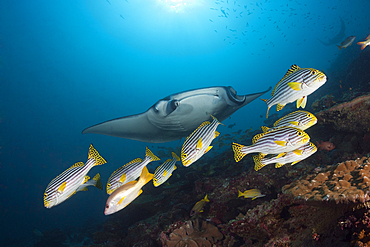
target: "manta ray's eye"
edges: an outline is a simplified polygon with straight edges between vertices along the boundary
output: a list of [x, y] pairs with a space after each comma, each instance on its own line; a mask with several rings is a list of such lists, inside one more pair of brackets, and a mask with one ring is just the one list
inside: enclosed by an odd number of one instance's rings
[[166, 112], [168, 114], [172, 113], [179, 105], [179, 101], [175, 100], [170, 100], [167, 105]]

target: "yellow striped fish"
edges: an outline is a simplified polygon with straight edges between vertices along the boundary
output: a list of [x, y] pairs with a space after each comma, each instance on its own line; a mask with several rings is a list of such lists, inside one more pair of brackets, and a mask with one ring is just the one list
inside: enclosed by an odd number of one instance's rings
[[192, 132], [189, 137], [187, 137], [183, 145], [181, 152], [181, 158], [183, 165], [187, 167], [189, 166], [200, 158], [212, 148], [211, 143], [219, 134], [216, 130], [219, 124], [222, 124], [212, 115], [213, 120], [211, 123], [208, 121], [203, 122], [196, 130]]
[[260, 197], [264, 197], [266, 195], [261, 194], [261, 191], [257, 189], [251, 189], [249, 190], [244, 191], [246, 192], [241, 192], [239, 189], [238, 193], [238, 197], [244, 196], [242, 197], [246, 198], [252, 198], [252, 200], [253, 200]]
[[262, 158], [267, 154], [279, 154], [279, 158], [286, 153], [294, 150], [309, 142], [310, 138], [307, 133], [297, 128], [291, 127], [280, 127], [274, 130], [259, 134], [253, 137], [252, 144], [251, 146], [245, 146], [240, 144], [234, 143], [232, 145], [235, 161], [238, 162], [247, 154], [256, 152], [260, 153]]
[[301, 107], [305, 108], [307, 100], [307, 96], [309, 95], [320, 87], [325, 83], [327, 79], [325, 74], [318, 70], [310, 68], [301, 68], [296, 65], [292, 65], [285, 75], [276, 85], [272, 92], [270, 99], [261, 99], [265, 101], [268, 107], [267, 114], [268, 119], [269, 110], [272, 106], [277, 104], [277, 111], [279, 111], [288, 103], [292, 102], [297, 101], [297, 108]]
[[138, 181], [132, 181], [125, 184], [117, 189], [111, 194], [107, 200], [105, 208], [105, 215], [109, 215], [114, 213], [122, 209], [128, 205], [142, 193], [142, 187], [152, 179], [154, 175], [150, 173], [146, 167], [144, 167], [141, 172], [140, 177]]
[[265, 132], [269, 131], [276, 128], [285, 126], [286, 127], [294, 127], [298, 128], [302, 130], [305, 130], [314, 125], [317, 123], [317, 118], [311, 113], [306, 111], [300, 110], [299, 110], [286, 115], [278, 120], [274, 123], [273, 128], [269, 128], [265, 126], [262, 126], [261, 129]]
[[257, 171], [267, 165], [276, 163], [275, 168], [279, 168], [286, 164], [291, 163], [291, 165], [293, 165], [309, 157], [317, 151], [317, 147], [311, 142], [309, 142], [297, 149], [289, 152], [284, 155], [285, 156], [278, 157], [278, 155], [268, 158], [262, 158], [258, 155], [253, 156], [253, 157], [255, 164], [255, 170]]
[[199, 213], [203, 212], [203, 208], [208, 201], [209, 203], [209, 200], [207, 196], [207, 195], [203, 198], [205, 199], [202, 199], [195, 204], [192, 209], [190, 213], [190, 216], [192, 216]]
[[167, 181], [172, 174], [172, 172], [176, 169], [177, 169], [176, 165], [176, 161], [178, 161], [181, 159], [175, 154], [177, 153], [172, 152], [173, 159], [172, 160], [170, 159], [167, 160], [155, 170], [153, 181], [154, 186], [157, 187]]
[[102, 190], [100, 175], [98, 173], [91, 182], [90, 177], [86, 175], [92, 167], [99, 165], [105, 164], [106, 160], [99, 154], [91, 143], [89, 150], [87, 163], [79, 162], [76, 163], [61, 174], [52, 180], [47, 187], [44, 194], [44, 205], [46, 208], [50, 208], [59, 204], [66, 200], [79, 191], [86, 191], [88, 186], [95, 186]]
[[151, 150], [150, 151], [148, 147], [146, 147], [146, 154], [144, 160], [143, 160], [139, 158], [135, 159], [114, 171], [111, 175], [108, 180], [106, 190], [107, 188], [107, 194], [110, 194], [115, 190], [124, 184], [135, 180], [139, 177], [141, 173], [143, 168], [149, 163], [153, 161], [161, 160], [158, 157], [153, 154]]

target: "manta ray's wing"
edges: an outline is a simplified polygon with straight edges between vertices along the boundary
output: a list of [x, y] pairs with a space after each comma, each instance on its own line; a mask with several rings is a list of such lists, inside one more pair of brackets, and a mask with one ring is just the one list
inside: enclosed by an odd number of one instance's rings
[[231, 87], [211, 87], [207, 88], [191, 90], [172, 95], [160, 100], [145, 112], [140, 114], [115, 119], [98, 124], [83, 130], [83, 134], [88, 133], [101, 134], [147, 142], [156, 143], [162, 143], [177, 140], [187, 136], [199, 126], [203, 122], [209, 120], [211, 115], [222, 121], [230, 116], [236, 111], [260, 96], [267, 91], [246, 95], [237, 95], [235, 90]]

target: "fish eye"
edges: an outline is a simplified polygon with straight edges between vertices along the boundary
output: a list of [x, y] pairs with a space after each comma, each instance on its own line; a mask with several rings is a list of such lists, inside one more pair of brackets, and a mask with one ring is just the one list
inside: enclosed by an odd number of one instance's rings
[[311, 73], [312, 75], [316, 75], [318, 73], [314, 70], [312, 70]]
[[297, 132], [298, 137], [299, 136], [302, 136], [303, 133], [301, 132]]
[[44, 193], [44, 200], [47, 196], [47, 193]]
[[105, 207], [107, 210], [109, 207], [109, 205], [107, 203]]
[[313, 114], [309, 113], [308, 112], [307, 117], [311, 118], [313, 116], [311, 115]]

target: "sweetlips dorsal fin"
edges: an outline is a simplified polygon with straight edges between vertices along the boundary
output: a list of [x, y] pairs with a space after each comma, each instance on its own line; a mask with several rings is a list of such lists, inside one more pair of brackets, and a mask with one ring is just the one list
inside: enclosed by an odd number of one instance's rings
[[260, 138], [266, 134], [267, 133], [262, 133], [255, 135], [252, 140], [252, 144], [255, 144]]
[[130, 164], [137, 163], [143, 162], [142, 161], [142, 159], [141, 158], [137, 158], [133, 160], [124, 165], [124, 167]]
[[208, 121], [203, 122], [197, 129], [196, 129], [187, 137], [185, 141], [189, 139], [189, 137], [190, 137], [199, 129], [205, 126], [210, 124], [210, 122]]
[[271, 96], [274, 96], [274, 94], [278, 86], [286, 77], [295, 72], [296, 72], [296, 71], [301, 69], [298, 65], [294, 64], [293, 64], [289, 70], [288, 68], [288, 70], [284, 76], [276, 85], [272, 91]]

